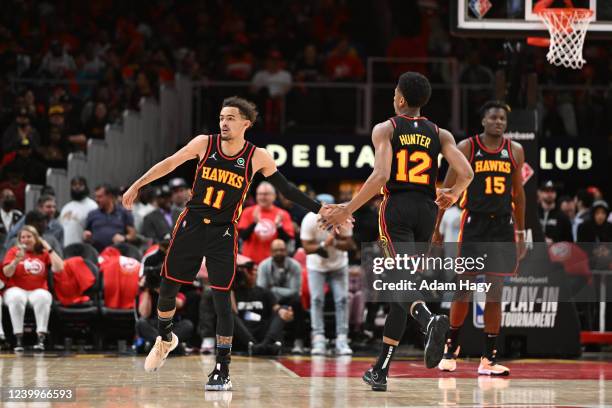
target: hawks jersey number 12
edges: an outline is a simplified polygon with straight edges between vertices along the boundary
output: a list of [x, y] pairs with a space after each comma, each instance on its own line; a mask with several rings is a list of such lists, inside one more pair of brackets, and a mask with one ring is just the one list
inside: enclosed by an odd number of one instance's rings
[[437, 158], [441, 149], [438, 133], [439, 129], [435, 124], [423, 117], [412, 117], [400, 115], [389, 119], [394, 127], [393, 137], [391, 141], [393, 150], [393, 159], [390, 178], [385, 187], [387, 192], [392, 193], [407, 191], [420, 191], [435, 199], [435, 184], [437, 179], [438, 169]]

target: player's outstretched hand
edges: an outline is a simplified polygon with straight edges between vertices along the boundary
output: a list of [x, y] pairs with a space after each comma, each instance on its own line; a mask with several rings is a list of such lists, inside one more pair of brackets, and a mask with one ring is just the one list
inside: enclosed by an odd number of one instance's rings
[[123, 207], [129, 210], [133, 207], [132, 206], [138, 195], [138, 188], [135, 188], [133, 184], [123, 195], [122, 198], [122, 203]]
[[319, 227], [322, 229], [329, 230], [333, 228], [336, 232], [339, 232], [339, 227], [345, 224], [350, 226], [354, 220], [352, 216], [346, 208], [346, 205], [342, 204], [328, 204], [323, 206], [319, 212], [320, 217], [319, 222]]
[[459, 196], [451, 191], [453, 190], [449, 188], [439, 188], [436, 192], [437, 197], [435, 202], [439, 208], [444, 210], [449, 208], [458, 200]]

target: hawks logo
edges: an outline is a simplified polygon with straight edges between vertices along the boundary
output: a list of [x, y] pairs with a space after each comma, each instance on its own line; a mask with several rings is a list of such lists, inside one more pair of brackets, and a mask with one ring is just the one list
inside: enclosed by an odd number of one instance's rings
[[259, 221], [256, 226], [254, 231], [257, 236], [263, 241], [268, 241], [272, 239], [276, 233], [277, 229], [273, 221], [273, 220], [263, 218]]
[[120, 268], [122, 273], [125, 274], [139, 273], [141, 264], [140, 263], [140, 262], [133, 258], [122, 256], [120, 256], [119, 261]]
[[38, 275], [44, 272], [45, 268], [45, 266], [42, 261], [36, 258], [31, 258], [23, 260], [23, 263], [26, 273], [33, 275]]

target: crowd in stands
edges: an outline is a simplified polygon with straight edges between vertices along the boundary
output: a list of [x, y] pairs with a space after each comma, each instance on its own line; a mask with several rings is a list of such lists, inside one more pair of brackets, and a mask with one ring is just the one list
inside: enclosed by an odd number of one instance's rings
[[[73, 303], [99, 302], [111, 310], [136, 310], [139, 319], [130, 322], [127, 336], [141, 352], [154, 343], [159, 273], [175, 221], [191, 196], [189, 185], [179, 177], [163, 185], [144, 188], [131, 212], [119, 205], [120, 190], [111, 185], [89, 186], [84, 178], [71, 179], [71, 201], [58, 209], [53, 190], [45, 188], [34, 210], [25, 213], [25, 184], [44, 184], [47, 167], [64, 167], [69, 153], [86, 151], [88, 139], [103, 139], [106, 125], [120, 121], [123, 109], [138, 110], [141, 97], [157, 98], [160, 85], [171, 83], [178, 74], [208, 83], [219, 81], [245, 81], [241, 92], [257, 101], [265, 115], [257, 130], [277, 132], [284, 99], [292, 101], [287, 122], [343, 121], [347, 112], [337, 110], [353, 104], [330, 103], [325, 94], [304, 86], [304, 82], [363, 83], [368, 56], [454, 57], [460, 61], [459, 83], [488, 88], [467, 94], [468, 126], [471, 131], [481, 126], [475, 107], [492, 95], [494, 72], [505, 58], [499, 40], [464, 40], [448, 34], [449, 11], [444, 2], [393, 1], [351, 2], [341, 0], [248, 2], [218, 1], [184, 2], [138, 0], [120, 3], [98, 0], [84, 2], [9, 0], [0, 19], [0, 69], [7, 74], [0, 77], [0, 132], [2, 136], [0, 168], [0, 240], [3, 269], [0, 273], [0, 302], [6, 304], [3, 321], [12, 347], [19, 351], [29, 342], [19, 336], [32, 326], [29, 309], [34, 314], [35, 349], [40, 350], [62, 339], [51, 339], [46, 335], [63, 328], [52, 316]], [[241, 245], [234, 305], [237, 347], [251, 353], [277, 353], [283, 346], [299, 354], [309, 343], [314, 354], [326, 354], [331, 336], [336, 354], [350, 354], [357, 344], [373, 339], [380, 305], [364, 301], [360, 243], [376, 241], [378, 233], [376, 200], [358, 211], [354, 230], [332, 235], [315, 229], [312, 215], [276, 194], [271, 184], [260, 183], [245, 207], [238, 227]], [[545, 62], [545, 50], [530, 49], [530, 67], [544, 86], [538, 108], [544, 138], [609, 137], [612, 103], [609, 92], [586, 89], [559, 92], [545, 87], [559, 84], [609, 86], [610, 57], [606, 48], [595, 42], [585, 45], [586, 68], [579, 71], [561, 70]], [[547, 241], [610, 242], [609, 207], [596, 189], [557, 199], [549, 186], [543, 185], [539, 193], [540, 215]], [[177, 297], [177, 322], [182, 352], [197, 346], [208, 353], [214, 349], [214, 310], [206, 284], [207, 272], [204, 262], [196, 284], [184, 287]], [[419, 69], [436, 84], [450, 84], [451, 78], [444, 64], [391, 64], [373, 72], [375, 81], [392, 84], [400, 72]], [[446, 240], [454, 241], [459, 225], [458, 209], [446, 212], [443, 227]], [[449, 98], [434, 98], [428, 109], [446, 125]], [[382, 114], [389, 116], [391, 92], [380, 95]], [[355, 95], [335, 88], [333, 97], [353, 101]], [[609, 255], [603, 248], [594, 255], [604, 262]], [[215, 127], [218, 106], [211, 102], [213, 117], [210, 122]], [[0, 323], [0, 344], [7, 345], [6, 336]], [[72, 261], [76, 254], [87, 260], [87, 265]], [[335, 197], [319, 195], [321, 201], [332, 202]], [[336, 201], [348, 201], [342, 191]]]
[[[31, 345], [36, 352], [61, 345], [68, 321], [52, 318], [68, 309], [94, 305], [94, 310], [111, 310], [106, 319], [122, 311], [127, 329], [119, 336], [133, 344], [136, 351], [147, 352], [157, 337], [157, 304], [161, 270], [175, 224], [191, 193], [184, 179], [174, 178], [169, 183], [143, 188], [132, 211], [125, 210], [120, 203], [120, 189], [107, 185], [96, 186], [92, 195], [85, 179], [76, 176], [71, 182], [71, 201], [59, 209], [49, 187], [40, 197], [35, 209], [24, 214], [15, 209], [16, 198], [10, 189], [3, 189], [0, 202], [2, 254], [2, 270], [0, 274], [0, 300], [4, 305], [5, 318], [0, 317], [0, 347], [11, 347], [18, 352]], [[385, 316], [380, 304], [366, 301], [363, 288], [369, 278], [363, 262], [370, 255], [361, 244], [376, 241], [379, 197], [360, 209], [353, 227], [343, 227], [340, 231], [328, 232], [317, 228], [316, 215], [290, 205], [267, 182], [261, 182], [253, 191], [238, 225], [240, 242], [236, 276], [233, 285], [233, 308], [236, 328], [235, 348], [253, 355], [286, 352], [303, 353], [309, 348], [313, 355], [351, 355], [355, 347], [360, 351], [367, 350], [380, 328], [376, 317]], [[593, 269], [610, 267], [611, 262], [612, 216], [600, 190], [595, 187], [578, 191], [574, 197], [556, 197], [556, 184], [547, 180], [538, 190], [539, 216], [548, 245], [558, 242], [596, 243], [588, 256]], [[176, 332], [181, 340], [180, 354], [199, 348], [204, 354], [214, 351], [215, 312], [208, 281], [205, 257], [194, 285], [184, 285], [177, 297]], [[440, 230], [446, 242], [456, 242], [459, 229], [459, 211], [455, 207], [445, 213]], [[337, 201], [331, 194], [320, 194], [315, 197], [324, 204]], [[93, 346], [109, 346], [95, 338], [101, 334], [94, 332], [87, 338]], [[96, 318], [88, 317], [84, 327], [96, 328]], [[350, 198], [351, 190], [345, 190], [337, 198], [344, 201]], [[28, 330], [36, 334], [35, 340], [24, 340]], [[304, 190], [315, 196], [314, 192], [305, 184]], [[115, 327], [102, 325], [104, 333]]]
[[[395, 1], [357, 2], [322, 0], [313, 3], [278, 0], [266, 3], [205, 1], [198, 2], [135, 1], [119, 3], [100, 0], [75, 4], [69, 1], [43, 2], [10, 0], [6, 7], [12, 11], [0, 16], [0, 69], [8, 75], [0, 79], [0, 130], [3, 134], [2, 153], [3, 179], [9, 180], [14, 172], [31, 182], [41, 182], [43, 165], [64, 167], [68, 153], [85, 150], [88, 138], [103, 138], [105, 125], [120, 120], [123, 109], [138, 110], [141, 97], [157, 97], [160, 85], [172, 82], [177, 74], [211, 83], [218, 81], [246, 81], [249, 85], [232, 90], [256, 100], [264, 113], [259, 129], [278, 132], [280, 116], [286, 114], [285, 123], [333, 125], [357, 114], [352, 105], [335, 112], [343, 104], [331, 103], [330, 96], [357, 98], [356, 91], [334, 88], [331, 93], [303, 86], [304, 82], [361, 82], [365, 80], [367, 57], [374, 56], [428, 58], [456, 58], [460, 61], [459, 83], [465, 85], [484, 86], [485, 90], [469, 91], [463, 107], [467, 112], [466, 131], [471, 131], [478, 122], [478, 113], [473, 109], [492, 96], [494, 73], [506, 59], [501, 40], [467, 40], [449, 35], [449, 6], [443, 2]], [[543, 87], [539, 107], [541, 124], [547, 137], [599, 136], [607, 132], [612, 104], [605, 90], [582, 89], [560, 91]], [[547, 63], [544, 50], [530, 48], [526, 70], [537, 72], [541, 85], [609, 85], [610, 56], [601, 43], [588, 42], [584, 49], [588, 67], [578, 71], [560, 69]], [[374, 81], [393, 84], [400, 72], [411, 69], [426, 73], [434, 84], [448, 85], [452, 81], [446, 64], [394, 63], [375, 67]], [[428, 115], [446, 128], [448, 119], [447, 98], [439, 95], [428, 109]], [[205, 123], [216, 117], [215, 90], [208, 88], [210, 116]], [[390, 89], [384, 93], [374, 93], [375, 101], [389, 100]], [[281, 100], [286, 96], [290, 102], [286, 112], [282, 111]], [[375, 112], [375, 117], [387, 117], [387, 109]]]

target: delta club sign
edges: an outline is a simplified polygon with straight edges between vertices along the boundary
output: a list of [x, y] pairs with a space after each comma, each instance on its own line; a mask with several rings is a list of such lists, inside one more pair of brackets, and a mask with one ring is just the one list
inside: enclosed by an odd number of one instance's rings
[[[266, 144], [266, 149], [273, 157], [277, 165], [285, 170], [312, 170], [314, 176], [318, 173], [329, 177], [329, 171], [333, 170], [338, 176], [349, 177], [359, 177], [369, 173], [373, 167], [375, 158], [373, 147], [369, 144], [348, 143], [328, 144], [297, 144], [289, 145], [274, 143]], [[588, 147], [539, 147], [539, 167], [541, 171], [591, 171], [595, 163], [595, 155], [592, 149]], [[438, 159], [440, 165], [442, 159], [441, 154]]]

